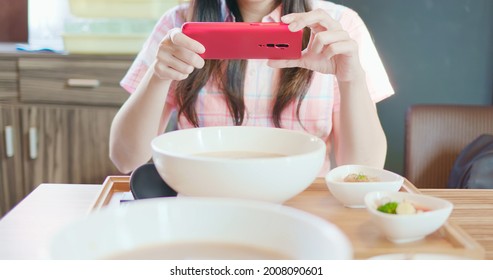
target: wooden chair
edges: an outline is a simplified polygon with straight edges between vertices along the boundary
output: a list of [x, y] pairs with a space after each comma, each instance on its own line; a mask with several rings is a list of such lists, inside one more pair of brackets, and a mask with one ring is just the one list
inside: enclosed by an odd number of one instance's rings
[[460, 151], [473, 140], [483, 133], [493, 134], [493, 106], [451, 105], [413, 105], [408, 109], [406, 117], [405, 136], [404, 176], [418, 188], [446, 188], [451, 169]]

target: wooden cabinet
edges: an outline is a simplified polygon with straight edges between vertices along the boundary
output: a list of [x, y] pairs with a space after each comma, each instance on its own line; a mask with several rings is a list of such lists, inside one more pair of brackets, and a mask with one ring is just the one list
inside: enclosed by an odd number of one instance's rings
[[18, 82], [17, 63], [17, 59], [6, 58], [8, 59], [0, 59], [0, 100], [16, 100], [18, 96]]
[[127, 60], [108, 60], [92, 58], [70, 57], [56, 58], [37, 58], [29, 57], [19, 59], [19, 83], [20, 101], [27, 102], [58, 103], [65, 104], [78, 104], [100, 106], [120, 106], [129, 95], [119, 86], [119, 82], [130, 66], [131, 61]]
[[26, 195], [25, 185], [23, 183], [22, 149], [21, 136], [19, 117], [19, 112], [17, 106], [13, 105], [0, 105], [0, 190], [0, 217], [9, 210]]
[[54, 183], [102, 183], [107, 175], [119, 174], [109, 158], [109, 131], [112, 120], [118, 108], [101, 108], [62, 106], [38, 106], [23, 106], [20, 112], [22, 123], [24, 181], [29, 191], [41, 183], [47, 182]]
[[111, 123], [120, 106], [129, 95], [119, 86], [119, 82], [129, 67], [134, 58], [82, 56], [17, 56], [13, 57], [0, 55], [0, 157], [0, 217], [8, 211], [37, 186], [42, 183], [64, 183], [101, 184], [107, 176], [120, 174], [109, 159], [109, 135]]

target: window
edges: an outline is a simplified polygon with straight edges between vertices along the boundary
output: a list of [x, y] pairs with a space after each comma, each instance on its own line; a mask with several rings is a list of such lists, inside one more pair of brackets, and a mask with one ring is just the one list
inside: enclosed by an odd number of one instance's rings
[[[69, 15], [68, 0], [29, 0], [28, 8], [29, 12], [29, 43], [36, 46], [40, 46], [49, 47], [55, 49], [63, 49], [63, 41], [61, 35], [63, 31], [64, 22]], [[14, 2], [18, 0], [10, 0]]]

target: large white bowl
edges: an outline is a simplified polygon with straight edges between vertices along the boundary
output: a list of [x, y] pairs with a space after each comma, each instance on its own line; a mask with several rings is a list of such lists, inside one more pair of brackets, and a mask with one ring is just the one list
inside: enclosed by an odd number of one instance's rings
[[[261, 200], [281, 203], [300, 193], [312, 183], [320, 171], [326, 155], [326, 147], [324, 142], [320, 139], [307, 133], [275, 128], [233, 126], [235, 127], [210, 127], [179, 130], [163, 134], [153, 139], [151, 144], [153, 152], [153, 160], [160, 175], [167, 183], [181, 195], [192, 196], [228, 197]], [[220, 153], [225, 154], [234, 153], [237, 157], [204, 156], [204, 153]]]
[[[343, 165], [330, 170], [325, 177], [326, 185], [333, 196], [345, 206], [351, 208], [365, 208], [365, 200], [365, 195], [371, 192], [377, 191], [398, 192], [403, 183], [403, 177], [387, 170], [361, 165]], [[344, 178], [348, 175], [353, 173], [358, 174], [363, 174], [372, 177], [378, 178], [378, 182], [345, 182]]]
[[[53, 238], [49, 250], [51, 259], [176, 259], [285, 259], [352, 259], [352, 248], [348, 239], [336, 226], [317, 216], [283, 205], [259, 201], [221, 198], [201, 198], [179, 197], [149, 199], [130, 202], [121, 207], [104, 209], [74, 223], [63, 229]], [[211, 248], [219, 248], [226, 245], [236, 247], [234, 255], [229, 252], [205, 252], [199, 248], [206, 243]], [[249, 255], [244, 246], [260, 250], [271, 254]], [[152, 252], [137, 254], [137, 248], [149, 248]], [[186, 253], [181, 245], [188, 245], [195, 249]], [[172, 254], [162, 255], [164, 251]]]
[[[395, 193], [383, 192], [374, 192], [368, 194], [365, 198], [367, 209], [376, 225], [383, 233], [387, 239], [395, 243], [405, 243], [420, 240], [439, 229], [447, 220], [453, 209], [453, 204], [446, 200], [431, 196], [400, 192]], [[422, 213], [403, 215], [389, 214], [378, 211], [377, 209], [382, 203], [391, 201], [402, 202], [403, 200], [430, 210]]]

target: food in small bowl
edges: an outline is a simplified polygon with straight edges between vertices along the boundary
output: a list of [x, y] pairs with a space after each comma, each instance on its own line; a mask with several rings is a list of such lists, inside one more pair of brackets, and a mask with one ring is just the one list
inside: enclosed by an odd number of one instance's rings
[[403, 177], [387, 170], [361, 165], [343, 165], [330, 170], [325, 177], [326, 185], [333, 196], [345, 206], [351, 208], [364, 208], [365, 204], [364, 199], [366, 194], [375, 191], [379, 191], [398, 192], [403, 183]]
[[373, 192], [366, 195], [365, 200], [366, 207], [376, 225], [383, 233], [387, 239], [395, 243], [405, 243], [420, 240], [431, 234], [444, 225], [453, 209], [453, 204], [446, 200], [431, 196], [401, 192]]
[[151, 144], [153, 152], [153, 160], [160, 175], [164, 181], [181, 195], [188, 196], [211, 197], [227, 197], [260, 200], [281, 203], [297, 195], [309, 186], [314, 180], [322, 168], [326, 155], [326, 147], [324, 142], [318, 137], [302, 132], [277, 128], [234, 126], [230, 127], [206, 127], [180, 130], [166, 133], [154, 138]]
[[315, 215], [287, 206], [259, 201], [224, 198], [184, 197], [168, 197], [139, 200], [127, 203], [120, 207], [106, 208], [91, 214], [65, 227], [54, 236], [48, 250], [50, 259], [171, 259], [175, 260], [206, 259], [267, 259], [271, 260], [290, 259], [310, 260], [319, 259], [351, 259], [353, 253], [351, 243], [341, 230], [333, 224]]

